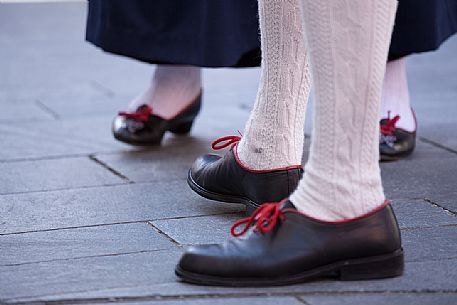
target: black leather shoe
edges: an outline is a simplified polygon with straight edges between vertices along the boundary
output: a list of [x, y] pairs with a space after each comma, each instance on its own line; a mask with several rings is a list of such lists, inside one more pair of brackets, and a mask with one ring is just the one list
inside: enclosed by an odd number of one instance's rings
[[124, 112], [119, 112], [118, 116], [114, 119], [112, 126], [112, 131], [115, 138], [120, 141], [134, 145], [159, 145], [166, 131], [169, 131], [176, 134], [185, 134], [189, 133], [194, 121], [200, 110], [201, 106], [202, 94], [200, 93], [195, 100], [190, 103], [187, 107], [171, 119], [167, 120], [154, 114], [152, 108], [147, 105], [140, 106], [134, 113]]
[[240, 203], [246, 205], [246, 210], [249, 215], [264, 202], [277, 202], [289, 196], [291, 192], [295, 190], [302, 175], [303, 170], [301, 165], [284, 168], [268, 170], [257, 170], [251, 169], [243, 165], [239, 160], [236, 151], [237, 144], [240, 139], [238, 136], [227, 136], [214, 141], [212, 145], [213, 149], [220, 149], [231, 146], [230, 151], [222, 157], [212, 154], [207, 154], [200, 157], [196, 160], [188, 173], [188, 185], [198, 194], [209, 199], [223, 202]]
[[[398, 115], [391, 119], [389, 113], [389, 118], [380, 120], [380, 161], [393, 161], [397, 160], [402, 159], [408, 156], [414, 151], [416, 140], [416, 131], [410, 132], [400, 128], [397, 128], [395, 125], [400, 118]], [[414, 111], [413, 113], [415, 118]]]
[[[204, 245], [190, 247], [183, 255], [174, 272], [184, 281], [196, 284], [230, 286], [259, 286], [282, 285], [302, 282], [317, 277], [335, 277], [341, 280], [360, 280], [393, 277], [402, 275], [404, 266], [399, 227], [391, 206], [387, 203], [365, 215], [354, 219], [337, 222], [325, 222], [314, 219], [297, 211], [290, 202], [262, 205], [251, 217], [236, 222], [232, 228], [232, 234], [236, 236], [248, 233], [245, 237], [232, 239], [222, 244]], [[236, 228], [241, 225], [246, 225], [242, 232], [236, 232]]]

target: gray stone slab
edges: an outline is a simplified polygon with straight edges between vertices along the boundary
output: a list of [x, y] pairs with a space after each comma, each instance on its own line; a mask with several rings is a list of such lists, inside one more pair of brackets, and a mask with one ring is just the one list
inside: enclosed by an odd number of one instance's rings
[[[34, 158], [43, 158], [97, 153], [128, 152], [144, 151], [144, 148], [133, 147], [116, 141], [111, 134], [111, 122], [116, 112], [106, 110], [106, 115], [102, 116], [98, 115], [87, 116], [82, 113], [74, 118], [55, 121], [40, 122], [32, 121], [15, 124], [0, 123], [0, 141], [5, 144], [4, 148], [0, 153], [0, 160], [20, 160]], [[194, 127], [191, 138], [174, 136], [168, 133], [161, 148], [165, 148], [161, 155], [169, 156], [177, 150], [183, 153], [187, 150], [194, 150], [200, 153], [211, 151], [209, 143], [215, 139], [230, 134], [237, 134], [237, 130], [243, 129], [248, 114], [238, 107], [236, 103], [229, 103], [222, 105], [210, 105], [204, 108]], [[141, 172], [132, 164], [135, 175], [139, 175], [139, 180], [143, 181]], [[120, 155], [122, 166], [130, 166], [123, 159], [124, 155]], [[62, 105], [62, 109], [68, 109], [73, 113], [70, 106]], [[114, 156], [113, 162], [116, 166], [118, 162]], [[82, 107], [90, 112], [89, 106]], [[184, 146], [180, 151], [177, 146]], [[150, 158], [155, 159], [155, 153]], [[219, 100], [213, 96], [212, 100]], [[191, 143], [191, 147], [185, 147]], [[149, 177], [149, 171], [145, 175]], [[196, 157], [195, 153], [192, 158]]]
[[93, 118], [89, 119], [83, 118], [78, 120], [64, 121], [30, 122], [25, 122], [19, 125], [4, 124], [0, 123], [0, 140], [3, 145], [0, 154], [0, 161], [23, 160], [41, 158], [50, 158], [81, 155], [86, 155], [101, 152], [113, 152], [132, 149], [131, 147], [114, 140], [110, 130], [111, 118]]
[[453, 193], [445, 194], [434, 194], [429, 198], [431, 202], [432, 202], [446, 209], [451, 212], [453, 213], [451, 214], [457, 216], [457, 192], [451, 192]]
[[364, 305], [368, 304], [373, 305], [403, 305], [407, 304], [422, 305], [434, 305], [438, 304], [443, 305], [455, 305], [457, 302], [457, 293], [451, 293], [447, 294], [439, 293], [400, 293], [386, 294], [362, 294], [321, 296], [304, 296], [301, 298], [307, 305]]
[[[294, 297], [254, 297], [247, 297], [241, 298], [231, 297], [217, 298], [219, 297], [196, 298], [184, 299], [180, 298], [172, 299], [174, 300], [164, 301], [156, 300], [152, 301], [148, 301], [132, 300], [133, 302], [129, 301], [128, 303], [116, 302], [116, 304], [123, 305], [137, 304], [144, 305], [189, 305], [242, 305], [246, 304], [253, 305], [303, 305], [303, 303], [298, 299]], [[94, 305], [97, 303], [89, 303], [86, 305]]]
[[119, 184], [127, 182], [88, 158], [71, 158], [69, 159], [60, 159], [4, 163], [0, 163], [0, 171], [2, 174], [0, 177], [0, 194], [27, 192], [94, 186]]
[[[194, 244], [215, 243], [222, 242], [231, 237], [230, 232], [230, 228], [235, 221], [240, 219], [241, 215], [237, 214], [233, 215], [222, 215], [203, 217], [159, 220], [153, 221], [154, 225], [182, 244]], [[437, 207], [435, 207], [422, 200], [409, 201], [405, 200], [398, 200], [393, 203], [394, 208], [401, 228], [418, 228], [457, 224], [457, 217], [448, 213]], [[432, 237], [444, 242], [449, 239], [454, 240], [452, 234], [454, 227], [448, 228], [434, 228], [426, 231], [428, 235], [437, 235]], [[406, 237], [414, 237], [414, 241], [419, 241], [415, 246], [428, 248], [427, 243], [421, 244], [420, 239], [421, 233], [413, 233], [418, 231], [413, 230], [405, 232]], [[449, 233], [440, 238], [440, 234], [444, 231]], [[190, 230], [193, 234], [188, 234]]]
[[[235, 221], [240, 219], [240, 215], [232, 215], [221, 215], [204, 217], [161, 220], [153, 221], [153, 224], [168, 235], [182, 244], [196, 244], [217, 243], [222, 242], [231, 237], [230, 228]], [[188, 233], [192, 231], [192, 235]]]
[[0, 234], [72, 227], [90, 225], [149, 220], [228, 213], [232, 213], [243, 210], [244, 206], [233, 204], [219, 204], [202, 198], [191, 191], [185, 181], [175, 181], [171, 182], [160, 182], [144, 184], [132, 184], [107, 187], [99, 187], [82, 189], [37, 193], [19, 194], [0, 196]]
[[450, 226], [429, 228], [411, 229], [401, 231], [402, 237], [402, 244], [405, 251], [405, 261], [427, 261], [436, 260], [457, 259], [457, 225]]
[[[219, 113], [218, 116], [211, 116], [211, 109], [208, 110], [208, 115], [202, 114], [202, 118], [199, 118], [193, 131], [191, 137], [174, 136], [169, 133], [165, 139], [162, 146], [145, 150], [138, 149], [126, 151], [115, 154], [97, 154], [97, 158], [105, 163], [121, 172], [135, 182], [144, 182], [183, 179], [187, 177], [188, 170], [197, 157], [203, 154], [208, 153], [225, 154], [229, 149], [218, 152], [211, 150], [211, 142], [219, 137], [229, 135], [237, 135], [237, 129], [244, 126], [244, 122], [241, 123], [242, 118], [247, 118], [247, 114], [233, 106], [228, 106], [230, 115], [224, 120]], [[240, 124], [236, 125], [237, 120]]]
[[424, 200], [393, 200], [393, 206], [401, 229], [439, 226], [457, 224], [457, 217], [453, 214], [446, 211], [439, 207], [435, 206]]
[[113, 255], [136, 252], [176, 248], [176, 245], [163, 235], [159, 233], [146, 223], [133, 223], [131, 224], [122, 224], [80, 228], [58, 230], [6, 235], [0, 235], [0, 266], [21, 264], [46, 261], [59, 260], [67, 260], [73, 258], [79, 258], [92, 256]]
[[98, 159], [127, 176], [131, 180], [137, 182], [166, 181], [175, 180], [185, 180], [189, 169], [196, 158], [202, 154], [209, 152], [209, 141], [202, 140], [197, 138], [182, 138], [175, 137], [162, 146], [145, 150], [131, 150], [120, 153], [112, 154], [101, 154], [95, 155]]
[[34, 122], [42, 120], [54, 120], [54, 117], [50, 114], [44, 109], [34, 100], [14, 100], [7, 104], [2, 106], [2, 110], [0, 113], [0, 123], [7, 124], [14, 124], [19, 122], [23, 122], [32, 121]]
[[[420, 136], [426, 139], [453, 150], [455, 152], [457, 152], [457, 139], [456, 134], [457, 126], [457, 122], [434, 122], [429, 125], [421, 132]], [[452, 117], [450, 120], [454, 120], [455, 116], [457, 115], [457, 111], [455, 112], [450, 112]], [[437, 119], [439, 120], [441, 116]]]
[[133, 287], [144, 284], [151, 285], [175, 281], [174, 266], [179, 257], [179, 251], [166, 251], [152, 252], [76, 259], [46, 262], [13, 266], [6, 266], [0, 267], [0, 299], [5, 300], [20, 297], [36, 297], [65, 292], [77, 292], [89, 290], [122, 287]]
[[94, 81], [90, 81], [71, 86], [66, 86], [40, 94], [37, 98], [41, 103], [51, 110], [61, 119], [69, 119], [77, 117], [82, 117], [86, 118], [95, 117], [114, 117], [118, 111], [123, 110], [128, 101], [127, 97], [119, 96], [112, 90]]
[[191, 285], [172, 280], [164, 273], [164, 281], [160, 283], [140, 284], [123, 288], [119, 287], [110, 289], [96, 289], [74, 293], [64, 293], [31, 298], [23, 298], [18, 295], [10, 301], [23, 301], [80, 300], [97, 298], [150, 297], [148, 298], [199, 296], [203, 295], [220, 296], [229, 296], [234, 294], [238, 297], [249, 296], [266, 296], [311, 294], [376, 292], [381, 293], [391, 293], [396, 292], [405, 293], [409, 292], [414, 293], [423, 292], [430, 293], [434, 292], [438, 293], [443, 292], [456, 293], [457, 271], [455, 267], [457, 260], [444, 260], [442, 261], [420, 262], [410, 262], [406, 264], [406, 271], [403, 276], [391, 279], [367, 281], [340, 281], [324, 280], [289, 286], [279, 287], [241, 288], [210, 287]]
[[438, 158], [440, 159], [420, 160], [416, 161], [413, 159], [381, 164], [383, 182], [386, 194], [390, 198], [394, 199], [405, 198], [433, 198], [433, 196], [439, 194], [441, 195], [454, 193], [457, 188], [457, 179], [454, 178], [457, 171], [457, 158]]

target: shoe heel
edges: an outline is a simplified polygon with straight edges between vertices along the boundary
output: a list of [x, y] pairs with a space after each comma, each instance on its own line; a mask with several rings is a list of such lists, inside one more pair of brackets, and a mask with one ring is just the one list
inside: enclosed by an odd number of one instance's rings
[[404, 268], [404, 261], [403, 250], [399, 250], [391, 254], [373, 258], [362, 259], [357, 261], [350, 262], [346, 265], [340, 268], [339, 276], [340, 280], [346, 281], [376, 279], [394, 277], [402, 275]]
[[193, 124], [193, 121], [189, 122], [188, 122], [177, 125], [174, 127], [169, 129], [169, 131], [175, 134], [186, 134], [190, 132], [192, 128]]

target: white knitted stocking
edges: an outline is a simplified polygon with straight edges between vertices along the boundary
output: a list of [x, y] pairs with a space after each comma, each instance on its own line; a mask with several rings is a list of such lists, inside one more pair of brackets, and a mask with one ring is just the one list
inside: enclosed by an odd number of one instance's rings
[[304, 43], [304, 37], [300, 9], [299, 0], [259, 0], [259, 11], [261, 35], [262, 61], [260, 84], [255, 104], [245, 128], [242, 139], [237, 148], [238, 155], [242, 163], [254, 169], [260, 170], [278, 168], [301, 164], [303, 150], [305, 110], [308, 98], [310, 85], [308, 67]]
[[395, 126], [406, 130], [412, 132], [416, 130], [416, 121], [410, 105], [410, 98], [406, 70], [406, 61], [405, 57], [400, 59], [394, 60], [387, 63], [382, 92], [380, 120], [388, 117], [392, 118], [399, 114], [400, 119]]
[[313, 131], [310, 155], [305, 170], [304, 177], [290, 199], [299, 210], [316, 218], [329, 221], [348, 219], [359, 216], [381, 205], [385, 199], [380, 176], [378, 136], [379, 130], [378, 116], [382, 84], [397, 2], [396, 0], [302, 0], [305, 34], [312, 72], [312, 78], [316, 94]]

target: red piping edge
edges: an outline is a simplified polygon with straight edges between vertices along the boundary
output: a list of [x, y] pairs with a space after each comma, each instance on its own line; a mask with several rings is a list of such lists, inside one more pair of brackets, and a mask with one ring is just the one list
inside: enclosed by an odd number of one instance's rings
[[270, 169], [266, 170], [261, 170], [253, 169], [243, 164], [239, 158], [237, 153], [237, 149], [238, 143], [236, 143], [233, 149], [233, 152], [236, 160], [239, 166], [248, 171], [254, 173], [267, 173], [271, 172], [288, 170], [293, 169], [303, 169], [303, 166], [301, 165], [293, 165], [285, 167], [279, 168]]
[[391, 203], [391, 201], [387, 199], [382, 203], [382, 204], [362, 215], [354, 218], [345, 219], [337, 221], [327, 221], [319, 219], [316, 218], [295, 209], [287, 208], [283, 210], [283, 213], [290, 212], [294, 213], [299, 214], [314, 221], [327, 224], [343, 224], [359, 220], [363, 218], [365, 218], [372, 215], [381, 210]]

